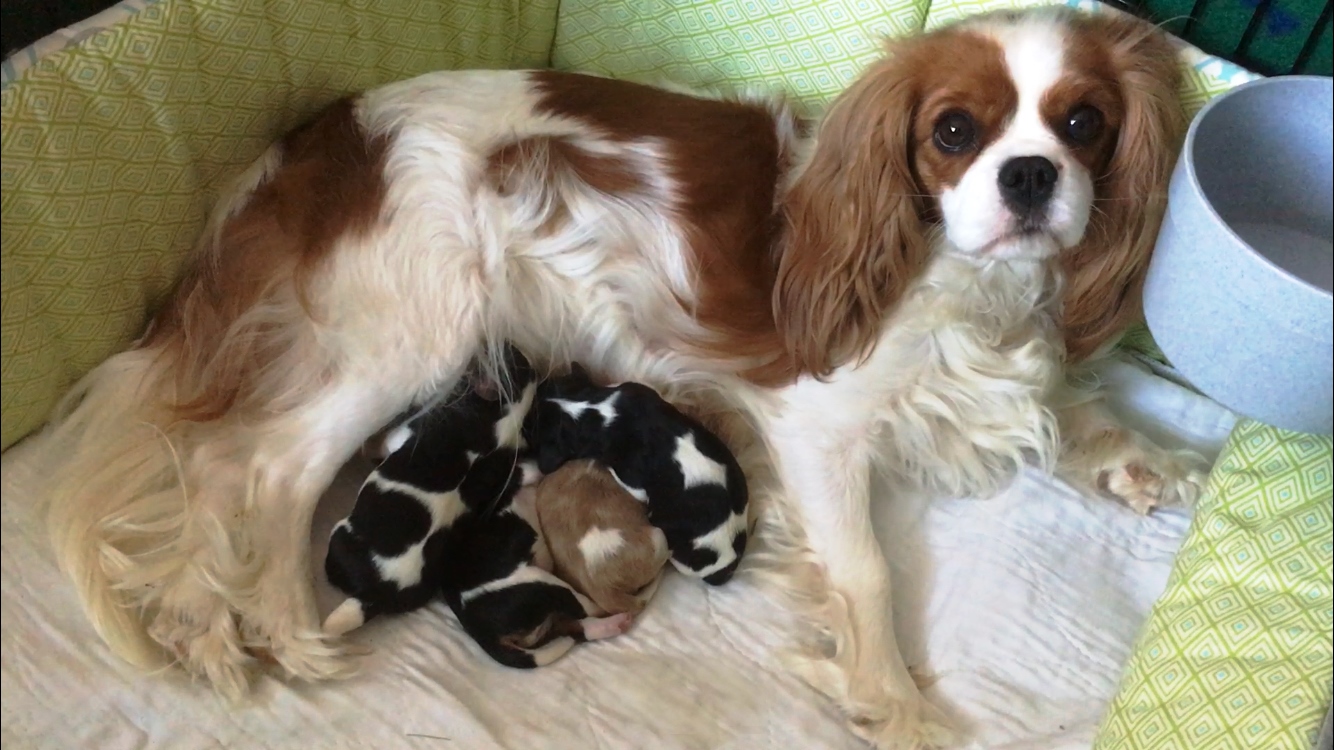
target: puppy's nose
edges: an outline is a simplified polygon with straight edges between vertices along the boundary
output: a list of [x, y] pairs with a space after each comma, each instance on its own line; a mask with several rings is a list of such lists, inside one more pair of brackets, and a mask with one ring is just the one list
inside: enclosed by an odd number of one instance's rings
[[1003, 164], [998, 175], [999, 188], [1004, 201], [1011, 210], [1020, 215], [1027, 215], [1037, 211], [1045, 206], [1053, 194], [1058, 177], [1057, 169], [1049, 159], [1039, 156], [1014, 157]]

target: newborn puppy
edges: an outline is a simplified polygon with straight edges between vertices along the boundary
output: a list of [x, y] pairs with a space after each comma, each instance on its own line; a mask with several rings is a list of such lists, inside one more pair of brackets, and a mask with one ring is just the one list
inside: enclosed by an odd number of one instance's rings
[[617, 614], [603, 618], [603, 610], [551, 573], [551, 555], [537, 525], [532, 487], [520, 489], [512, 503], [492, 514], [464, 514], [443, 536], [441, 569], [443, 595], [465, 630], [494, 660], [509, 667], [530, 668], [544, 666], [565, 655], [576, 643], [624, 634], [632, 622], [631, 614]]
[[495, 660], [511, 667], [531, 668], [551, 663], [579, 642], [615, 636], [629, 628], [630, 616], [601, 617], [598, 607], [551, 574], [551, 558], [538, 530], [532, 491], [520, 491], [538, 477], [534, 463], [521, 459], [525, 446], [521, 428], [536, 391], [536, 376], [523, 355], [511, 347], [506, 350], [507, 387], [501, 387], [475, 372], [465, 380], [465, 391], [427, 405], [373, 439], [366, 453], [385, 456], [363, 485], [351, 515], [334, 527], [326, 560], [327, 579], [350, 596], [323, 623], [325, 633], [343, 634], [379, 614], [406, 612], [426, 604], [441, 593], [468, 634]]
[[652, 595], [670, 553], [664, 533], [649, 523], [646, 508], [615, 481], [607, 470], [590, 461], [571, 461], [543, 479], [536, 487], [536, 516], [552, 556], [554, 573], [607, 612], [638, 614]]
[[568, 375], [551, 378], [539, 386], [537, 398], [524, 426], [528, 442], [536, 450], [539, 470], [546, 475], [573, 459], [593, 459], [609, 469], [617, 482], [647, 507], [649, 522], [664, 532], [676, 568], [716, 586], [730, 580], [747, 545], [747, 488], [745, 478], [731, 451], [717, 436], [661, 398], [653, 389], [635, 382], [606, 388], [596, 385], [582, 367], [575, 365]]
[[325, 618], [324, 632], [341, 635], [379, 614], [405, 612], [426, 605], [441, 589], [442, 532], [466, 512], [487, 511], [506, 504], [523, 482], [523, 468], [517, 457], [523, 446], [521, 427], [537, 390], [536, 376], [525, 357], [511, 346], [505, 352], [509, 384], [503, 388], [482, 377], [476, 366], [460, 390], [422, 406], [405, 421], [384, 432], [366, 452], [385, 456], [363, 483], [352, 513], [333, 528], [324, 567], [329, 581], [351, 597]]

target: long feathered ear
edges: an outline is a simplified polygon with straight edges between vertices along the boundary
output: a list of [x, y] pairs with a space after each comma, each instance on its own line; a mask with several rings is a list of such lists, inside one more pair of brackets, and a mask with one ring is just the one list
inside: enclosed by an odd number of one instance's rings
[[1142, 315], [1141, 294], [1148, 265], [1166, 205], [1168, 185], [1187, 122], [1179, 98], [1181, 72], [1176, 51], [1163, 33], [1143, 21], [1115, 13], [1103, 13], [1085, 20], [1096, 38], [1109, 45], [1109, 58], [1116, 71], [1125, 111], [1113, 154], [1106, 171], [1097, 182], [1097, 201], [1084, 241], [1061, 257], [1065, 279], [1062, 324], [1068, 359], [1076, 362], [1094, 353]]
[[929, 249], [922, 214], [925, 206], [911, 166], [912, 119], [916, 102], [913, 79], [895, 58], [891, 56], [873, 65], [833, 103], [819, 130], [814, 153], [784, 198], [782, 209], [786, 224], [774, 295], [774, 315], [788, 352], [799, 370], [823, 378], [841, 364], [868, 355], [890, 310], [925, 263]]

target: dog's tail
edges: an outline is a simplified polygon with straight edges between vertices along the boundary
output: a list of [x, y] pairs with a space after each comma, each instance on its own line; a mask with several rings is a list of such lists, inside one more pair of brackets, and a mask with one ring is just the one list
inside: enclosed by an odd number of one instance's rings
[[144, 669], [164, 666], [168, 657], [145, 631], [140, 617], [153, 599], [153, 585], [175, 571], [166, 568], [180, 563], [180, 556], [172, 556], [163, 541], [178, 537], [185, 515], [185, 498], [181, 475], [183, 471], [167, 419], [168, 404], [162, 399], [167, 364], [154, 349], [136, 349], [112, 357], [85, 377], [58, 408], [50, 437], [51, 455], [60, 465], [53, 467], [48, 512], [56, 560], [75, 585], [91, 623], [116, 654]]
[[[246, 294], [218, 295], [221, 266], [248, 261], [232, 255], [260, 252], [234, 237], [224, 237], [222, 226], [244, 208], [256, 189], [269, 180], [282, 161], [282, 148], [273, 146], [235, 180], [211, 215], [189, 274], [134, 348], [108, 358], [74, 386], [54, 412], [47, 435], [52, 462], [47, 512], [57, 562], [74, 583], [92, 625], [117, 655], [137, 666], [153, 669], [185, 654], [170, 654], [155, 642], [145, 626], [163, 599], [162, 582], [174, 579], [190, 562], [190, 553], [179, 544], [187, 530], [236, 555], [228, 569], [237, 575], [253, 573], [244, 549], [232, 544], [222, 518], [190, 512], [191, 475], [208, 482], [209, 491], [224, 490], [244, 497], [249, 479], [240, 475], [246, 462], [230, 460], [247, 446], [227, 440], [230, 404], [245, 396], [242, 367], [256, 360], [251, 351], [269, 343], [274, 350], [291, 342], [266, 342], [257, 332], [262, 317], [258, 302], [268, 288], [257, 284]], [[222, 580], [210, 573], [198, 586], [236, 592], [245, 588], [245, 581]], [[216, 611], [217, 621], [198, 625], [235, 632], [230, 616]], [[230, 638], [228, 659], [245, 662], [236, 638]]]

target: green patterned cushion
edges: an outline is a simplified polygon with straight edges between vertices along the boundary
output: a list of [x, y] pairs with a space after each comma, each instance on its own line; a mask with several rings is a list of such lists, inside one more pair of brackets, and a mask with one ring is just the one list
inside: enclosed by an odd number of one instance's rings
[[[877, 0], [712, 0], [644, 2], [640, 0], [563, 0], [552, 61], [554, 68], [589, 71], [647, 82], [668, 81], [697, 87], [756, 88], [784, 91], [806, 113], [816, 112], [845, 87], [880, 50], [883, 38], [936, 27], [972, 14], [996, 9], [1061, 4], [1091, 12], [1104, 12], [1106, 7], [1093, 0]], [[1182, 44], [1182, 61], [1188, 73], [1182, 96], [1191, 114], [1212, 96], [1255, 77], [1244, 69]]]
[[345, 2], [295, 2], [284, 0], [132, 0], [5, 60], [0, 104], [3, 126], [0, 214], [3, 222], [3, 322], [3, 448], [40, 424], [66, 386], [139, 333], [149, 305], [166, 290], [199, 231], [218, 181], [253, 159], [275, 136], [341, 94], [440, 68], [546, 66], [560, 0], [349, 0]]
[[908, 34], [923, 28], [929, 0], [698, 0], [691, 2], [624, 0], [563, 0], [552, 61], [555, 68], [588, 71], [652, 83], [666, 81], [696, 87], [758, 87], [785, 92], [808, 115], [817, 110], [842, 89], [879, 53], [883, 37]]
[[1274, 750], [1305, 750], [1311, 747], [1331, 699], [1331, 671], [1334, 666], [1334, 530], [1331, 438], [1286, 432], [1245, 420], [1237, 426], [1215, 468], [1164, 593], [1153, 610], [1097, 739], [1095, 750], [1192, 750], [1199, 748]]

